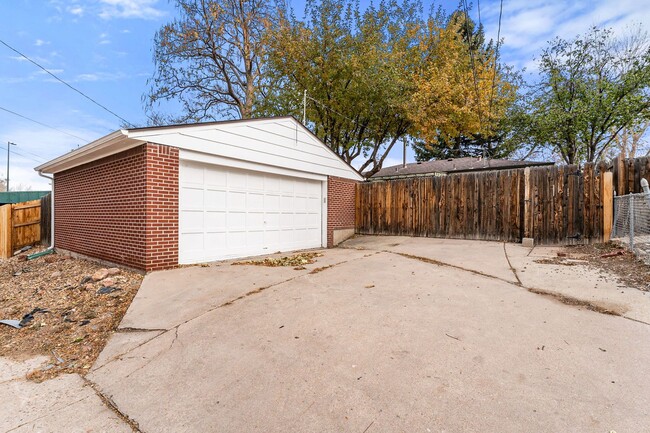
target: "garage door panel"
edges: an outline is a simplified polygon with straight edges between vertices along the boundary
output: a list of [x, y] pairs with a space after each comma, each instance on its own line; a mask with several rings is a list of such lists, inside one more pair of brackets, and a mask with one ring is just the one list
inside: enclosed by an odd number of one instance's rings
[[226, 208], [229, 210], [240, 210], [244, 211], [246, 208], [246, 192], [242, 191], [227, 191]]
[[221, 187], [225, 187], [227, 184], [227, 173], [223, 171], [207, 170], [202, 169], [203, 174], [204, 172], [205, 184], [208, 186]]
[[205, 217], [205, 224], [204, 224], [206, 231], [225, 231], [227, 226], [227, 220], [226, 222], [227, 215], [225, 211], [209, 211], [209, 210], [204, 213]]
[[204, 190], [200, 187], [190, 187], [186, 186], [181, 189], [181, 192], [179, 198], [179, 203], [180, 209], [202, 209], [204, 205]]
[[226, 220], [226, 225], [228, 230], [237, 231], [244, 231], [246, 228], [246, 211], [228, 211], [226, 215], [227, 215]]
[[264, 178], [259, 176], [252, 175], [248, 175], [247, 178], [247, 190], [252, 191], [264, 191], [265, 189], [265, 185]]
[[264, 230], [265, 221], [265, 217], [263, 212], [259, 212], [255, 213], [249, 212], [245, 214], [246, 222], [245, 226], [247, 230]]
[[225, 190], [210, 189], [206, 189], [204, 194], [205, 200], [205, 209], [216, 210], [225, 210], [226, 206], [227, 198]]
[[204, 212], [200, 211], [185, 210], [180, 213], [179, 217], [179, 221], [180, 225], [184, 227], [189, 231], [202, 231], [204, 224]]
[[264, 194], [260, 192], [249, 192], [247, 198], [247, 209], [250, 211], [264, 211]]
[[281, 207], [280, 202], [281, 204], [280, 196], [274, 193], [272, 193], [264, 196], [264, 209], [268, 211], [280, 211]]
[[264, 190], [270, 193], [274, 193], [272, 192], [278, 193], [282, 191], [281, 184], [282, 186], [281, 179], [281, 178], [273, 176], [265, 176], [264, 179]]
[[180, 226], [179, 259], [180, 263], [190, 263], [253, 255], [304, 248], [320, 247], [321, 243], [321, 198], [322, 185], [320, 181], [290, 177], [192, 162], [182, 161], [180, 174], [179, 221]]

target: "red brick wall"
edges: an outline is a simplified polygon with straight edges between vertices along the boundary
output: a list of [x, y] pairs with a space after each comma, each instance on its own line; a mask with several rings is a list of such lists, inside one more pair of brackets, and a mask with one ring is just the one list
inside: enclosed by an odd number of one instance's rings
[[179, 187], [179, 155], [178, 148], [152, 144], [147, 144], [146, 177], [146, 270], [150, 271], [173, 267], [178, 264], [178, 235], [179, 227], [178, 223]]
[[177, 266], [178, 232], [178, 149], [152, 144], [147, 144], [130, 150], [59, 173], [54, 175], [55, 227], [55, 247], [92, 257], [148, 271]]
[[351, 229], [355, 228], [355, 193], [356, 181], [345, 179], [343, 178], [328, 176], [328, 197], [327, 234], [327, 247], [333, 247], [333, 231], [340, 229]]

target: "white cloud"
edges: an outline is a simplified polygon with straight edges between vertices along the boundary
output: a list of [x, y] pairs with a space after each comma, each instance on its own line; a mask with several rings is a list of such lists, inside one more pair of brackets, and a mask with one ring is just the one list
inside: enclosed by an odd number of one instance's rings
[[50, 44], [50, 42], [49, 41], [45, 41], [41, 39], [36, 39], [35, 43], [34, 41], [34, 46], [40, 47], [41, 46]]
[[67, 10], [70, 14], [80, 17], [82, 17], [85, 11], [83, 7], [77, 4], [68, 7]]
[[99, 44], [104, 45], [109, 44], [111, 43], [111, 39], [110, 41], [109, 37], [108, 33], [101, 33], [99, 36], [100, 42], [99, 40]]
[[100, 0], [102, 6], [99, 15], [102, 19], [125, 18], [154, 19], [159, 18], [165, 15], [165, 12], [154, 7], [159, 0]]
[[89, 73], [81, 74], [77, 75], [73, 81], [79, 82], [80, 81], [92, 82], [103, 81], [114, 81], [127, 78], [129, 76], [121, 72], [114, 73], [106, 72], [97, 72], [95, 73]]
[[[539, 0], [511, 0], [503, 4], [503, 16], [501, 28], [501, 36], [504, 40], [502, 54], [505, 61], [519, 67], [527, 66], [530, 71], [533, 57], [538, 56], [549, 41], [557, 37], [570, 40], [579, 34], [584, 34], [591, 26], [612, 27], [617, 34], [623, 33], [626, 27], [638, 23], [650, 23], [650, 10], [647, 6], [647, 2], [641, 2], [634, 0], [576, 0], [571, 2]], [[488, 38], [496, 39], [499, 13], [499, 1], [494, 0], [482, 4], [482, 16]], [[476, 9], [472, 15], [476, 16]]]

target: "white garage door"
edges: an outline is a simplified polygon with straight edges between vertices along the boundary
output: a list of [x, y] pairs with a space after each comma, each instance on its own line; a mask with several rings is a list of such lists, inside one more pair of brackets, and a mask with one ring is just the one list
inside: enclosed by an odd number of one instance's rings
[[181, 160], [179, 176], [179, 263], [185, 264], [308, 248], [320, 247], [322, 236], [322, 185], [321, 181], [291, 177]]

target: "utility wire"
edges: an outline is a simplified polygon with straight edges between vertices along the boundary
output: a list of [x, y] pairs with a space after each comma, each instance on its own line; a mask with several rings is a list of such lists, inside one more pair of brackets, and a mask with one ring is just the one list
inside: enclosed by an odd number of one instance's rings
[[[40, 163], [44, 162], [47, 160], [46, 159], [39, 157], [39, 159], [34, 158], [21, 153], [14, 150], [10, 149], [10, 153], [35, 162]], [[3, 152], [6, 151], [6, 145], [2, 145]]]
[[83, 138], [54, 127], [43, 123], [23, 115], [13, 111], [0, 106], [0, 110], [4, 111], [32, 122], [42, 126], [59, 132], [75, 138], [81, 140], [82, 142], [86, 142], [91, 141]]
[[501, 29], [502, 18], [503, 8], [503, 0], [500, 0], [500, 9], [498, 23], [497, 42], [495, 51], [494, 68], [491, 90], [489, 106], [489, 111], [488, 115], [491, 119], [492, 113], [492, 107], [494, 95], [496, 84], [496, 78], [498, 63], [500, 45], [501, 45], [500, 37]]
[[306, 98], [314, 102], [327, 110], [328, 110], [342, 117], [347, 120], [352, 122], [360, 126], [373, 133], [378, 133], [378, 132], [364, 125], [362, 125], [357, 121], [356, 121], [333, 109], [320, 101], [313, 98], [308, 95], [307, 94]]
[[472, 37], [473, 35], [469, 25], [469, 13], [468, 9], [467, 0], [463, 0], [463, 3], [465, 11], [465, 21], [468, 40], [468, 46], [473, 76], [475, 90], [476, 96], [476, 100], [477, 112], [479, 120], [479, 127], [482, 128], [482, 116], [480, 106], [480, 96], [475, 62], [474, 55], [472, 47]]
[[0, 39], [0, 43], [1, 43], [11, 50], [18, 54], [51, 76], [55, 79], [79, 94], [122, 121], [132, 127], [136, 127], [125, 119], [109, 109], [81, 91], [66, 82], [42, 66], [38, 63]]

